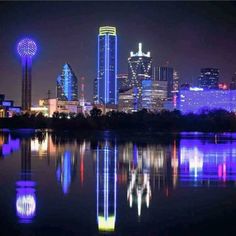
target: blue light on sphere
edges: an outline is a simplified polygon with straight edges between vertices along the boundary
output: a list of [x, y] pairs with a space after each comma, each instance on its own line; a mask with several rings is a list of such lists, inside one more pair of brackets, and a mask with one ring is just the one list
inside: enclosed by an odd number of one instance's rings
[[18, 43], [17, 48], [18, 54], [22, 57], [32, 57], [36, 54], [37, 50], [37, 46], [35, 42], [31, 39], [29, 38], [25, 38], [23, 39]]

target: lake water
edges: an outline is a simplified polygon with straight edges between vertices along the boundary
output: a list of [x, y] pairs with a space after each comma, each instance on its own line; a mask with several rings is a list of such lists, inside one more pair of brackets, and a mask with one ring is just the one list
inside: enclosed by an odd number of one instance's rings
[[236, 134], [214, 134], [184, 133], [177, 135], [165, 135], [136, 133], [128, 135], [105, 132], [77, 136], [66, 133], [60, 134], [38, 132], [34, 134], [28, 130], [14, 132], [2, 131], [0, 137], [0, 235], [101, 235], [105, 234], [116, 235], [236, 235]]

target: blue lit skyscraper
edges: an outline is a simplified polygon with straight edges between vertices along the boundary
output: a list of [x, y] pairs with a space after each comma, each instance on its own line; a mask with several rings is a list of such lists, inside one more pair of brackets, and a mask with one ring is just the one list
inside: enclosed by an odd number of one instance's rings
[[58, 100], [65, 101], [78, 101], [78, 81], [70, 65], [66, 63], [63, 67], [63, 69], [61, 75], [58, 76], [57, 81], [57, 96]]
[[31, 83], [32, 85], [31, 79], [32, 57], [36, 54], [37, 50], [37, 46], [35, 42], [29, 38], [23, 38], [17, 45], [17, 49], [18, 53], [21, 57], [22, 61], [22, 110], [25, 111], [30, 111], [31, 105]]
[[106, 104], [117, 105], [117, 42], [116, 27], [105, 26], [99, 28], [98, 43], [98, 59], [97, 78], [96, 82], [97, 84], [96, 89], [97, 94], [96, 99], [97, 99], [96, 103], [102, 104]]

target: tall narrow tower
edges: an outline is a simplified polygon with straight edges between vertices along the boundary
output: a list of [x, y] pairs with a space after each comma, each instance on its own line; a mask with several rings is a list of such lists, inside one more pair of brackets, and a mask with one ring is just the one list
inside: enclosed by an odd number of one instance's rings
[[99, 27], [98, 44], [98, 62], [96, 86], [97, 94], [96, 99], [98, 100], [95, 102], [102, 104], [108, 104], [117, 105], [117, 41], [116, 28], [109, 26]]
[[30, 111], [31, 105], [31, 83], [32, 78], [31, 77], [32, 61], [32, 57], [36, 54], [37, 50], [37, 48], [36, 44], [32, 39], [28, 38], [23, 38], [17, 45], [17, 49], [18, 53], [21, 57], [22, 61], [22, 110], [25, 111]]

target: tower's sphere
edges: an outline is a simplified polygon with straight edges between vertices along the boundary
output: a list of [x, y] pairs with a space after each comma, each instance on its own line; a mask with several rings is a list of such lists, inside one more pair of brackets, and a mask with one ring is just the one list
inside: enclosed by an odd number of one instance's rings
[[37, 50], [37, 46], [35, 42], [31, 39], [29, 38], [25, 38], [21, 40], [17, 45], [17, 50], [20, 56], [23, 57], [32, 57], [36, 54]]

